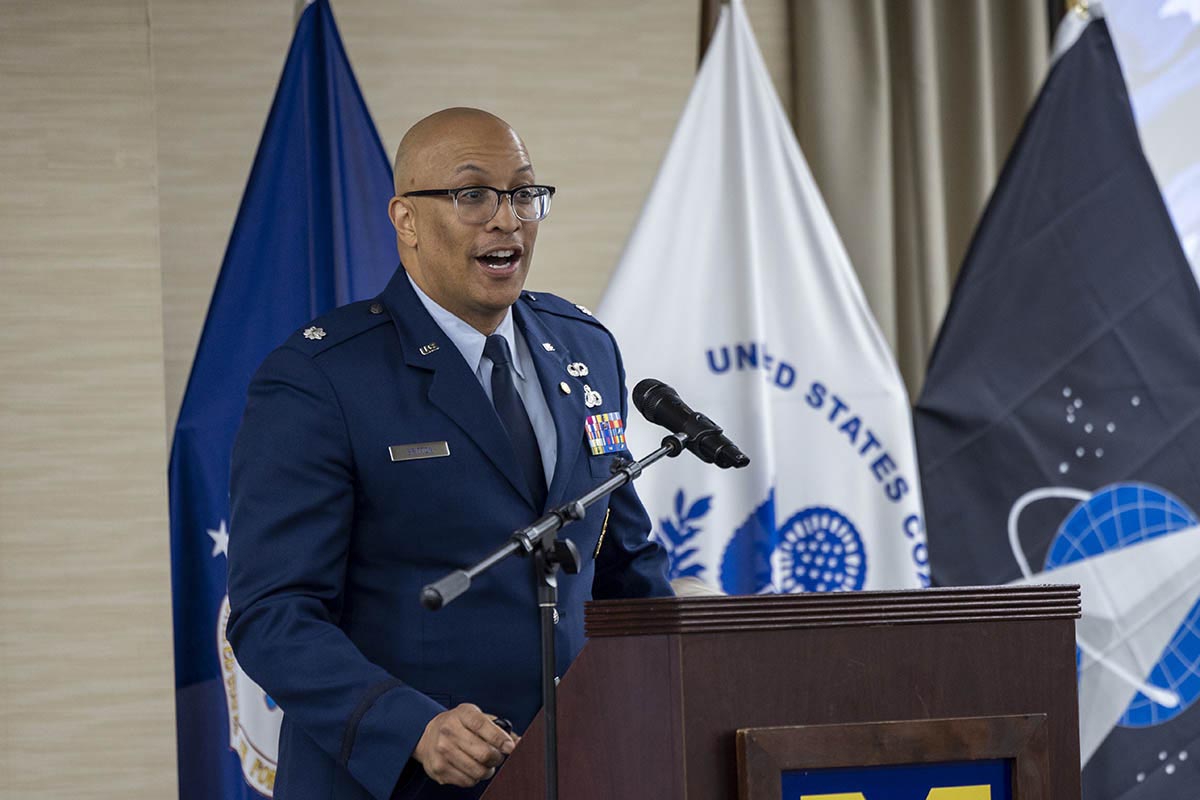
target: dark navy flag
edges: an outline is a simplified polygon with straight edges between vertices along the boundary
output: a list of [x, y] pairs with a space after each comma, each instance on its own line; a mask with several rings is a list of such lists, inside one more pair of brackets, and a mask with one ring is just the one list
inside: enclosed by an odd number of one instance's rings
[[944, 585], [1021, 581], [1082, 583], [1084, 616], [1078, 626], [1084, 796], [1090, 800], [1192, 797], [1200, 772], [1200, 605], [1200, 308], [1200, 294], [1142, 150], [1116, 55], [1104, 20], [1093, 20], [1054, 66], [1020, 135], [975, 235], [939, 336], [915, 415], [933, 580]]
[[224, 637], [230, 452], [246, 400], [249, 379], [267, 354], [309, 319], [336, 306], [371, 296], [381, 290], [397, 263], [394, 234], [385, 210], [392, 193], [389, 163], [352, 72], [327, 0], [316, 0], [301, 16], [246, 188], [210, 306], [176, 428], [170, 463], [170, 496], [179, 782], [181, 800], [256, 798], [272, 792], [281, 712], [238, 668]]

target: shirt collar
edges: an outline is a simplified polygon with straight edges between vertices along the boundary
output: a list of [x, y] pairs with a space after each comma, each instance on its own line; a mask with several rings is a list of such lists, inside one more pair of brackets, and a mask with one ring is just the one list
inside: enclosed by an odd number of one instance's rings
[[[457, 316], [444, 308], [425, 293], [413, 280], [411, 275], [406, 275], [420, 301], [435, 322], [460, 351], [471, 370], [475, 373], [479, 370], [487, 337]], [[508, 345], [514, 369], [523, 381], [525, 376], [518, 350], [512, 310], [510, 306], [495, 333], [504, 337]]]

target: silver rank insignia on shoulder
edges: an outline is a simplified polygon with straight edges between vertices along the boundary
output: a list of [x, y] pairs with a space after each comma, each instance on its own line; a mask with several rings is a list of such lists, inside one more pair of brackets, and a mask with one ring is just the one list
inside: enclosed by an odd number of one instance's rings
[[437, 351], [439, 347], [437, 343], [430, 343], [420, 347], [419, 352], [422, 356], [426, 356], [432, 353]]
[[589, 371], [587, 365], [581, 362], [574, 362], [569, 364], [566, 369], [568, 374], [573, 377], [583, 377], [588, 375]]
[[321, 340], [327, 335], [325, 330], [323, 328], [315, 326], [311, 326], [303, 331], [303, 335], [306, 339], [313, 340]]
[[546, 352], [555, 352], [555, 348], [554, 345], [548, 342], [543, 342], [541, 345]]
[[581, 304], [575, 304], [575, 307], [582, 313], [588, 316], [594, 316], [592, 312], [586, 307]]
[[591, 408], [598, 407], [603, 401], [600, 393], [592, 389], [589, 385], [585, 384], [584, 387], [584, 400], [586, 408]]

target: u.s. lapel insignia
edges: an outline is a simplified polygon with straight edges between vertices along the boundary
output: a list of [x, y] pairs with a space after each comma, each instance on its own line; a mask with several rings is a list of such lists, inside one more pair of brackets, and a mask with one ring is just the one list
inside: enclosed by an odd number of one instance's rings
[[599, 455], [623, 451], [626, 447], [626, 441], [620, 411], [589, 416], [585, 420], [585, 427], [590, 448], [593, 455]]
[[599, 406], [603, 401], [600, 393], [592, 389], [589, 385], [585, 384], [584, 387], [584, 400], [586, 408], [594, 408]]
[[588, 316], [594, 316], [592, 312], [586, 307], [580, 304], [575, 304], [575, 307], [582, 313]]
[[438, 343], [430, 343], [420, 347], [419, 352], [422, 356], [426, 356], [431, 354], [439, 349]]
[[579, 362], [573, 362], [566, 367], [567, 373], [573, 377], [584, 377], [589, 374], [589, 370], [586, 364]]
[[546, 352], [555, 352], [555, 348], [553, 344], [549, 342], [543, 342], [541, 345]]
[[311, 326], [303, 331], [303, 335], [306, 339], [313, 340], [321, 340], [326, 336], [326, 332], [323, 328], [315, 326]]

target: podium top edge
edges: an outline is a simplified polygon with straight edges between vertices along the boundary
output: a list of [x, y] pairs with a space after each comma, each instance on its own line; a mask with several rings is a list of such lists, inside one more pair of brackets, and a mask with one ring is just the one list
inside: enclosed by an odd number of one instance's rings
[[1081, 615], [1080, 586], [1047, 584], [1027, 586], [988, 586], [775, 595], [647, 598], [591, 601], [585, 605], [585, 626], [588, 637], [684, 633], [847, 625], [922, 624], [977, 620], [1076, 619]]

